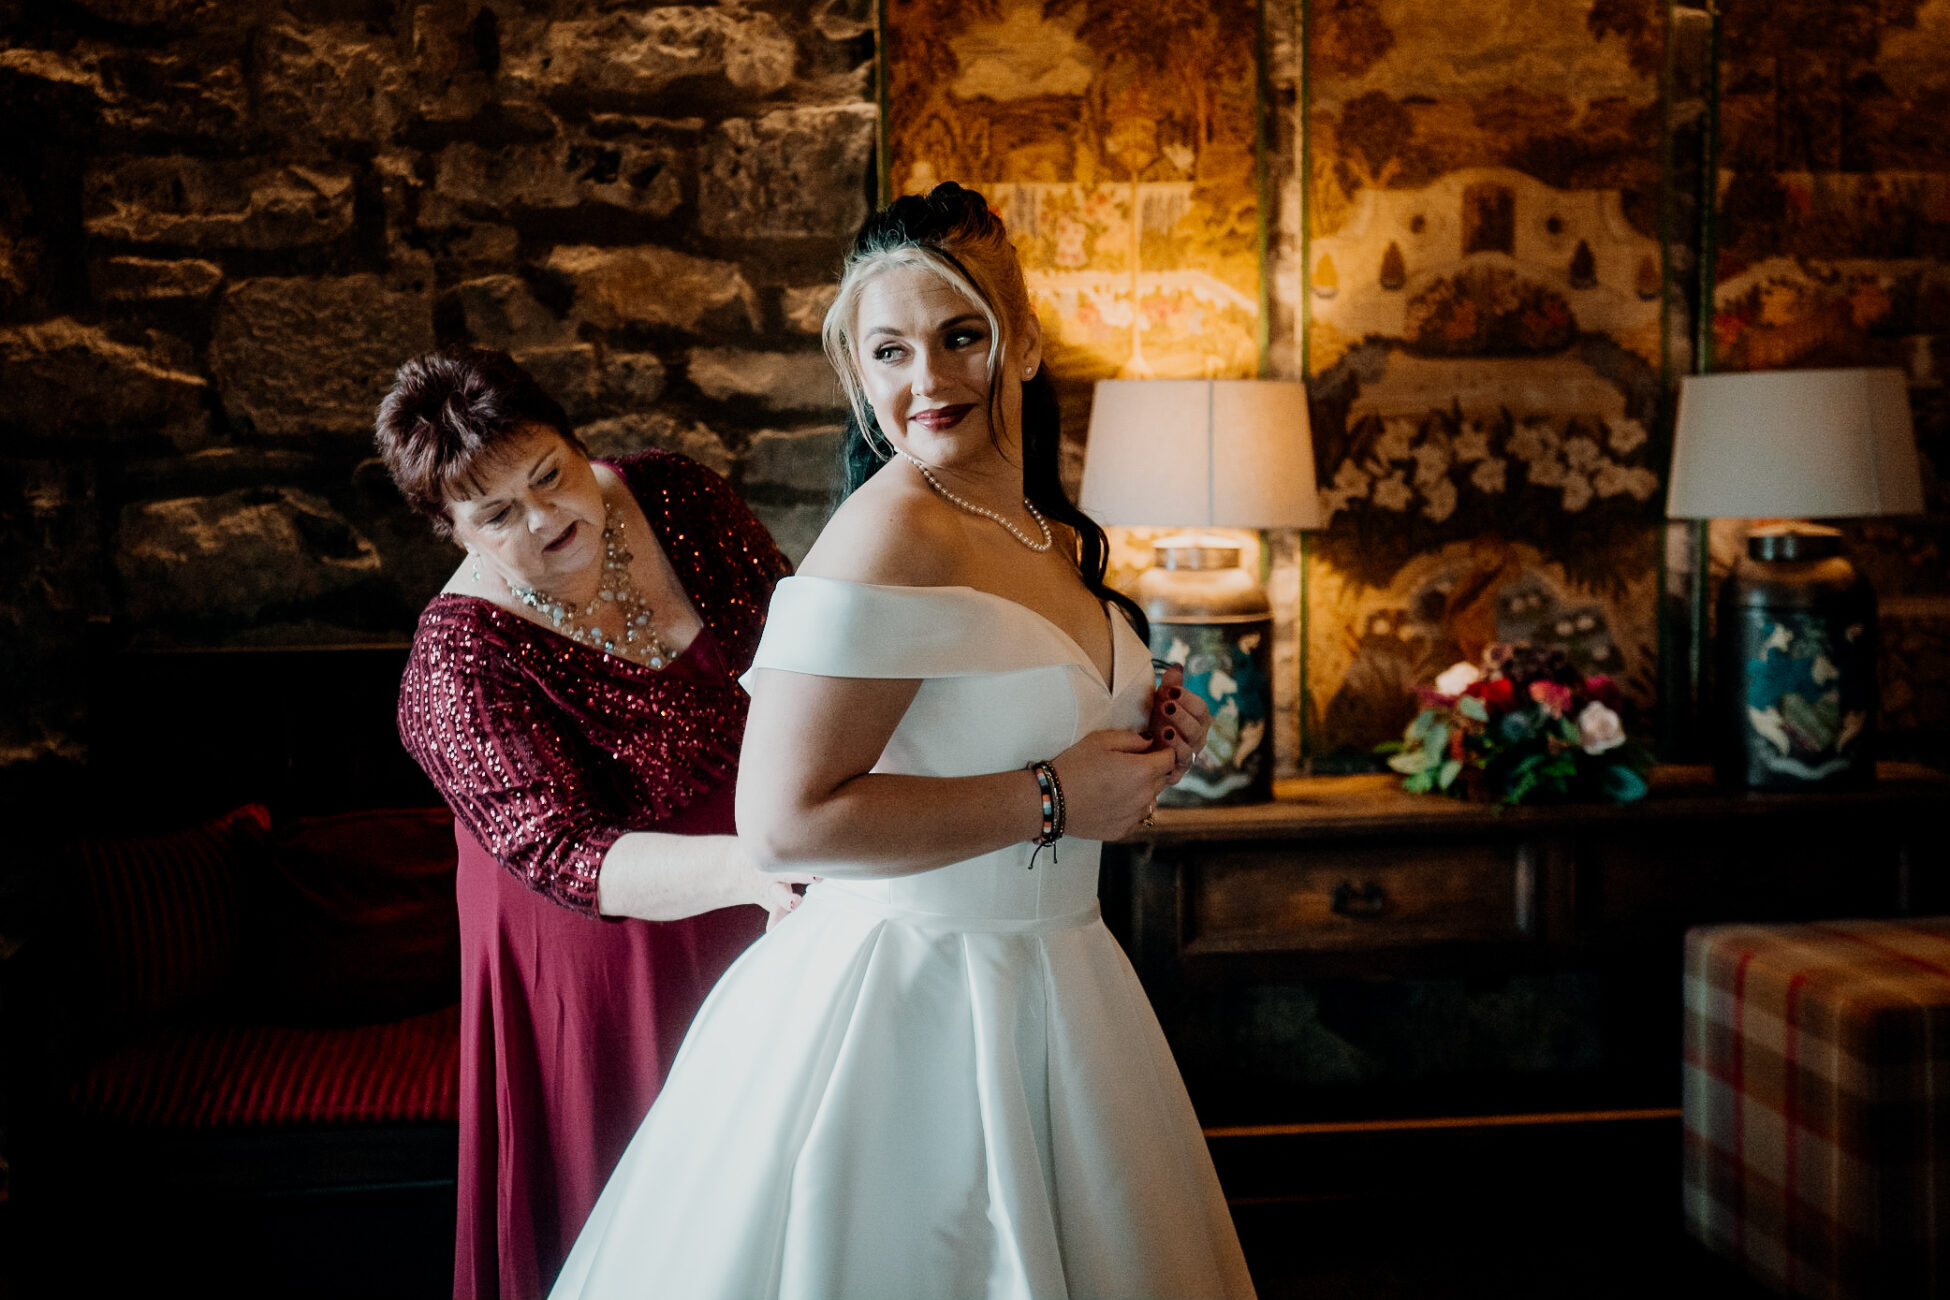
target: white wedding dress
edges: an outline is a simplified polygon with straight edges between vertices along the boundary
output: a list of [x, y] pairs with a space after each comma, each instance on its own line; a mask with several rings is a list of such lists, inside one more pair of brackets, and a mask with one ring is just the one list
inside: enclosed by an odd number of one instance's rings
[[[1254, 1293], [1202, 1135], [1165, 1040], [1128, 961], [1101, 922], [1095, 898], [1100, 844], [1068, 838], [1033, 860], [1029, 843], [893, 880], [824, 880], [808, 888], [803, 904], [727, 971], [699, 1013], [661, 1093], [594, 1208], [551, 1295], [557, 1300], [1197, 1300]], [[875, 771], [952, 777], [1018, 769], [1102, 728], [1144, 726], [1154, 681], [1147, 649], [1120, 616], [1113, 616], [1115, 652], [1111, 686], [1063, 630], [1022, 605], [968, 588], [898, 588], [794, 576], [779, 584], [754, 667], [828, 676], [923, 679]]]

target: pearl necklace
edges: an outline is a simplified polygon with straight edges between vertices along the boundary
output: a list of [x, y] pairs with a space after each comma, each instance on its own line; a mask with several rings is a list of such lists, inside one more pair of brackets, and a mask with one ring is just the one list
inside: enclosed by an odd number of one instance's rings
[[[626, 545], [622, 520], [615, 507], [605, 500], [604, 555], [602, 585], [583, 611], [573, 602], [558, 600], [535, 588], [510, 586], [511, 593], [523, 604], [547, 616], [554, 628], [569, 639], [602, 649], [605, 653], [660, 670], [676, 657], [656, 631], [653, 611], [628, 573], [633, 557]], [[584, 623], [604, 603], [613, 604], [623, 616], [624, 630], [621, 643], [598, 627]]]
[[1042, 514], [1027, 497], [1023, 497], [1023, 504], [1035, 521], [1042, 535], [1040, 544], [1034, 541], [1009, 520], [997, 512], [968, 501], [950, 491], [937, 480], [930, 467], [909, 453], [901, 452], [903, 456], [916, 467], [933, 490], [948, 501], [967, 512], [990, 519], [1004, 528], [1025, 547], [1036, 553], [1047, 553], [1053, 545], [1053, 537]]

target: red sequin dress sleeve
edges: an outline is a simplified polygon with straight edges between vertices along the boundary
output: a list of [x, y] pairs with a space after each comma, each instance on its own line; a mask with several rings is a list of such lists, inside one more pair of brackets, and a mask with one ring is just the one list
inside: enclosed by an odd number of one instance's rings
[[575, 644], [485, 600], [438, 596], [423, 614], [400, 693], [401, 738], [455, 811], [460, 860], [457, 887], [463, 951], [462, 1127], [455, 1293], [457, 1297], [538, 1296], [545, 1292], [616, 1160], [652, 1101], [697, 1007], [725, 967], [763, 930], [758, 908], [726, 909], [677, 922], [599, 921], [595, 913], [601, 860], [618, 837], [631, 831], [732, 834], [735, 766], [749, 700], [735, 681], [754, 653], [772, 587], [788, 568], [770, 538], [721, 477], [681, 457], [652, 451], [613, 464], [642, 507], [706, 627], [676, 661], [660, 672]]

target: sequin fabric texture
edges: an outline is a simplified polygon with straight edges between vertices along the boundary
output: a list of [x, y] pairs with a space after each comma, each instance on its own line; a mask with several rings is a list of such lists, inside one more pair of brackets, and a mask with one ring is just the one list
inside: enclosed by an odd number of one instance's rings
[[661, 672], [578, 644], [484, 600], [440, 595], [423, 611], [402, 683], [397, 720], [402, 741], [453, 809], [458, 820], [498, 861], [557, 903], [594, 915], [600, 862], [616, 839], [630, 831], [646, 831], [734, 774], [749, 701], [735, 679], [750, 665], [773, 587], [790, 565], [724, 479], [684, 457], [653, 450], [612, 463], [648, 517], [683, 587], [704, 622], [704, 630], [676, 661]]

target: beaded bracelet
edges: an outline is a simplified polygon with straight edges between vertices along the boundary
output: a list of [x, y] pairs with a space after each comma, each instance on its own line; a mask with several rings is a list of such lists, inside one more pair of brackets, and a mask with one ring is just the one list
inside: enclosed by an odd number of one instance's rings
[[1057, 861], [1053, 847], [1064, 833], [1067, 811], [1062, 789], [1051, 761], [1043, 760], [1028, 765], [1038, 784], [1041, 808], [1041, 828], [1034, 842], [1037, 846], [1027, 867], [1033, 870], [1041, 850], [1046, 847], [1051, 849], [1053, 862]]

